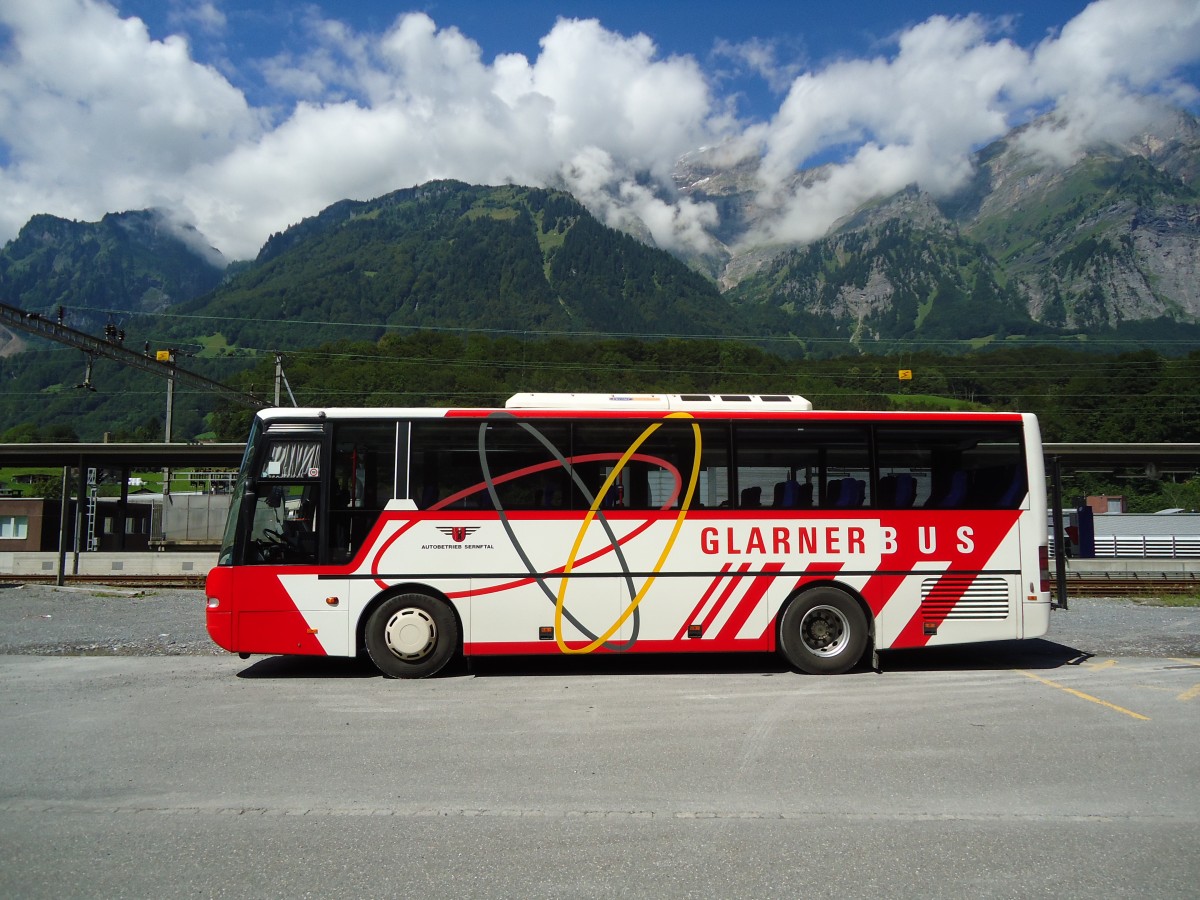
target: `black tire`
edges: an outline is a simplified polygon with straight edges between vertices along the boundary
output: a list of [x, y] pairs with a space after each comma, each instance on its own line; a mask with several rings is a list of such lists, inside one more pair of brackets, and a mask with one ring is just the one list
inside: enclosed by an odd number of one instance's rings
[[868, 629], [866, 617], [857, 601], [842, 590], [832, 587], [818, 587], [796, 596], [785, 608], [779, 620], [778, 646], [781, 653], [791, 665], [809, 674], [841, 674], [851, 669], [862, 657], [867, 645]]
[[374, 665], [386, 676], [392, 678], [420, 678], [436, 674], [455, 656], [459, 645], [459, 628], [455, 615], [446, 603], [424, 594], [410, 593], [388, 598], [373, 611], [365, 625], [364, 640], [367, 652]]

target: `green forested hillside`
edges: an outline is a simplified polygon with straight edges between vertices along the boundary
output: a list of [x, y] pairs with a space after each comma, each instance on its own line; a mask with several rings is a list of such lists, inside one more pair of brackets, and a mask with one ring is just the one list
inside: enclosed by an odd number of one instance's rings
[[[86, 361], [83, 352], [61, 347], [29, 350], [14, 357], [0, 358], [0, 442], [20, 442], [50, 440], [100, 441], [107, 432], [115, 440], [161, 441], [163, 437], [166, 403], [166, 380], [101, 358], [93, 363], [90, 381], [94, 390], [80, 386], [84, 381]], [[172, 430], [175, 441], [191, 441], [209, 431], [208, 417], [215, 406], [213, 396], [181, 385], [176, 388]], [[253, 361], [232, 359], [215, 361], [186, 358], [180, 364], [219, 380], [231, 379]]]
[[204, 247], [200, 234], [169, 224], [162, 214], [152, 210], [108, 214], [97, 223], [77, 222], [48, 215], [35, 216], [23, 227], [18, 237], [0, 249], [0, 295], [5, 303], [43, 314], [54, 314], [59, 304], [68, 307], [72, 326], [90, 331], [131, 314], [157, 311], [208, 292], [217, 286], [223, 276], [224, 262], [217, 251]]
[[520, 187], [485, 188], [454, 182], [437, 182], [362, 203], [344, 201], [268, 240], [256, 263], [213, 294], [183, 306], [178, 312], [188, 318], [172, 326], [179, 339], [221, 336], [230, 347], [282, 349], [311, 345], [317, 325], [322, 338], [379, 338], [388, 327], [437, 327], [473, 331], [715, 334], [741, 330], [740, 320], [713, 284], [674, 258], [600, 224], [568, 194]]
[[[989, 350], [949, 356], [925, 353], [798, 360], [737, 341], [714, 339], [625, 339], [500, 337], [422, 331], [371, 341], [339, 341], [285, 354], [283, 366], [300, 405], [363, 406], [498, 405], [518, 391], [622, 391], [799, 393], [822, 409], [1011, 409], [1038, 413], [1047, 441], [1200, 441], [1200, 350], [1179, 358], [1148, 352], [1108, 355], [1042, 347]], [[100, 360], [92, 373], [96, 392], [74, 387], [84, 368], [77, 351], [47, 351], [25, 355], [46, 369], [59, 368], [62, 378], [51, 387], [39, 387], [38, 373], [17, 370], [12, 360], [0, 359], [0, 376], [7, 388], [0, 396], [0, 441], [99, 440], [107, 432], [116, 439], [161, 440], [165, 403], [165, 382]], [[211, 397], [180, 389], [172, 424], [176, 441], [208, 437], [239, 441], [247, 434], [250, 410], [216, 405]], [[185, 360], [185, 364], [268, 397], [273, 391], [274, 357]], [[912, 370], [912, 381], [899, 381], [898, 369]], [[1137, 478], [1124, 491], [1142, 488]]]
[[[592, 340], [489, 338], [428, 333], [388, 337], [379, 343], [341, 342], [287, 356], [288, 378], [301, 405], [359, 406], [498, 405], [518, 391], [617, 391], [797, 393], [807, 397], [819, 408], [864, 409], [1005, 409], [1038, 413], [1048, 441], [1200, 441], [1200, 350], [1182, 358], [1166, 358], [1149, 351], [1109, 356], [1041, 347], [978, 352], [950, 357], [927, 353], [797, 361], [743, 343], [714, 340]], [[216, 433], [235, 440], [248, 428], [249, 412], [223, 407], [213, 418]], [[271, 363], [265, 360], [238, 378], [239, 386], [260, 388], [271, 381]], [[897, 377], [899, 368], [912, 370], [914, 380], [902, 382]]]
[[1052, 331], [1031, 319], [1020, 296], [1007, 282], [1003, 272], [984, 247], [946, 226], [890, 217], [877, 225], [850, 226], [831, 237], [777, 256], [762, 272], [741, 282], [728, 295], [746, 309], [758, 309], [787, 323], [787, 327], [810, 352], [821, 347], [816, 341], [839, 340], [857, 348], [919, 345], [1004, 339], [1014, 335], [1050, 335]]
[[[151, 211], [113, 215], [89, 225], [38, 215], [0, 255], [0, 283], [7, 301], [44, 313], [64, 304], [70, 325], [97, 333], [117, 316], [131, 346], [175, 350], [182, 364], [217, 379], [270, 390], [272, 354], [285, 350], [288, 374], [302, 402], [347, 404], [494, 403], [521, 390], [789, 391], [811, 396], [818, 405], [878, 408], [897, 404], [942, 407], [974, 403], [1037, 411], [1051, 440], [1196, 440], [1195, 359], [1185, 355], [1200, 345], [1200, 293], [1194, 276], [1200, 244], [1200, 185], [1196, 178], [1200, 129], [1188, 118], [1177, 137], [1148, 149], [1101, 148], [1067, 168], [1048, 166], [1020, 152], [1016, 138], [981, 152], [975, 181], [955, 197], [936, 200], [915, 187], [866, 204], [820, 240], [797, 247], [740, 248], [770, 262], [726, 292], [673, 257], [601, 224], [569, 195], [545, 189], [435, 182], [366, 201], [342, 201], [270, 238], [256, 259], [220, 271], [196, 234], [180, 233]], [[84, 357], [35, 342], [33, 351], [0, 357], [0, 431], [12, 440], [68, 431], [88, 440], [105, 433], [149, 438], [162, 432], [164, 382], [96, 361], [93, 392], [82, 388]], [[224, 410], [214, 419], [211, 399], [181, 392], [173, 429], [178, 440], [214, 433], [237, 439], [245, 420]], [[733, 179], [729, 196], [693, 194], [749, 228], [746, 179]], [[895, 368], [914, 368], [919, 376], [910, 386], [896, 383]], [[1091, 357], [1062, 348], [1091, 348]]]

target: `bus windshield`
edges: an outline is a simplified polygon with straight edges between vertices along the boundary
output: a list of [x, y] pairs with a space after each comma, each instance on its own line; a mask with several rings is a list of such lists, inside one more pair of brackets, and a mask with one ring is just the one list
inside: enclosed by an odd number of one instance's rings
[[247, 489], [247, 484], [252, 478], [252, 466], [257, 455], [263, 428], [263, 421], [256, 416], [253, 421], [231, 498], [230, 513], [225, 526], [218, 557], [218, 566], [228, 566], [233, 564], [235, 547], [240, 519], [239, 512], [242, 508]]

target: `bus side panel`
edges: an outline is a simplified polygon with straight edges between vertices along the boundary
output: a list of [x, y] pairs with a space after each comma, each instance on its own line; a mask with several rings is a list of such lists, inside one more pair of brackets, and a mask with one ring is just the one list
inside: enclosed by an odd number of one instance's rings
[[1024, 577], [1018, 588], [1025, 600], [1021, 605], [1021, 629], [1018, 636], [1022, 638], [1037, 638], [1046, 634], [1049, 629], [1052, 605], [1050, 591], [1043, 590], [1040, 552], [1044, 551], [1047, 542], [1046, 529], [1036, 527], [1035, 522], [1040, 521], [1031, 512], [1023, 522], [1022, 543]]
[[1019, 636], [1021, 603], [1019, 517], [1026, 514], [1015, 511], [956, 512], [928, 511], [890, 514], [888, 527], [895, 536], [894, 551], [884, 556], [876, 573], [867, 578], [860, 591], [876, 618], [875, 644], [878, 649], [906, 648], [1015, 638]]
[[207, 600], [206, 615], [206, 628], [212, 640], [220, 647], [231, 652], [236, 652], [233, 630], [233, 578], [235, 570], [227, 566], [219, 566], [210, 570], [206, 579], [205, 592]]
[[1011, 638], [1019, 636], [1020, 560], [1016, 510], [987, 511], [915, 510], [849, 514], [830, 512], [688, 517], [671, 545], [675, 516], [611, 518], [624, 561], [620, 562], [599, 529], [591, 528], [577, 553], [564, 589], [564, 574], [580, 524], [577, 517], [514, 520], [512, 528], [543, 581], [528, 574], [495, 515], [462, 512], [391, 520], [357, 574], [378, 577], [381, 584], [401, 580], [428, 584], [452, 599], [464, 620], [464, 650], [469, 654], [538, 653], [627, 650], [638, 652], [768, 650], [774, 645], [774, 618], [789, 595], [815, 583], [837, 583], [858, 592], [870, 606], [880, 649]]
[[[766, 652], [774, 649], [774, 633], [770, 619], [795, 579], [779, 579], [774, 572], [761, 572], [743, 577], [729, 572], [698, 577], [661, 575], [647, 587], [645, 577], [635, 578], [633, 597], [624, 578], [578, 579], [564, 591], [560, 626], [565, 650], [554, 637], [559, 578], [544, 580], [553, 597], [534, 584], [496, 592], [497, 583], [484, 580], [473, 581], [473, 595], [462, 604], [471, 610], [472, 629], [463, 642], [466, 655], [548, 654], [598, 652], [672, 653], [683, 652]], [[542, 628], [549, 629], [550, 638], [540, 638]], [[779, 599], [769, 600], [768, 594], [779, 594]]]
[[[583, 529], [583, 513], [552, 517], [512, 516], [513, 542], [494, 514], [456, 512], [448, 514], [390, 518], [361, 562], [355, 578], [373, 577], [378, 587], [403, 582], [427, 586], [451, 599], [463, 620], [465, 654], [769, 650], [773, 641], [768, 625], [783, 596], [767, 600], [785, 563], [776, 559], [713, 565], [710, 555], [719, 552], [702, 544], [699, 524], [687, 524], [668, 552], [677, 515], [609, 515], [620, 555], [600, 526]], [[520, 554], [524, 553], [537, 575], [531, 574]], [[472, 571], [479, 573], [467, 580], [455, 575]], [[689, 637], [689, 625], [700, 627]]]
[[[319, 584], [315, 575], [302, 575], [290, 571], [282, 575], [269, 569], [246, 566], [232, 570], [230, 593], [232, 608], [232, 651], [246, 653], [314, 655], [328, 655], [321, 639], [326, 631], [340, 649], [345, 647], [345, 611], [333, 613], [343, 622], [340, 628], [319, 610], [302, 610], [300, 606], [307, 605], [300, 598], [311, 591], [301, 591], [295, 580], [302, 578], [314, 585]], [[292, 594], [283, 579], [289, 580]]]
[[[472, 578], [470, 593], [462, 602], [471, 609], [471, 630], [464, 638], [464, 650], [468, 655], [496, 653], [495, 647], [529, 645], [531, 652], [559, 652], [559, 644], [553, 639], [543, 641], [538, 637], [542, 628], [554, 629], [560, 589], [563, 597], [559, 621], [563, 640], [569, 647], [586, 646], [613, 626], [619, 615], [619, 584], [615, 578], [584, 578], [566, 579], [566, 586], [561, 577], [544, 577], [540, 584], [530, 578], [514, 585], [511, 580]], [[617, 629], [613, 635], [614, 640], [619, 638]]]

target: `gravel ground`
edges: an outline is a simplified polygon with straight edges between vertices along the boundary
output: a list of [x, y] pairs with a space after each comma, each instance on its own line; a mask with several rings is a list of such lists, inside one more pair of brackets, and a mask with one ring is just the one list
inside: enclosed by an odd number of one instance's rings
[[0, 654], [55, 655], [120, 655], [141, 656], [225, 654], [208, 637], [205, 627], [205, 596], [200, 589], [135, 589], [99, 586], [79, 587], [56, 587], [47, 584], [0, 584]]
[[[207, 636], [204, 623], [205, 598], [202, 589], [143, 589], [92, 587], [57, 587], [46, 584], [0, 584], [0, 654], [53, 655], [120, 655], [141, 656], [225, 654]], [[1167, 608], [1122, 599], [1073, 598], [1068, 611], [1054, 611], [1046, 640], [1098, 656], [1200, 657], [1200, 608]]]

